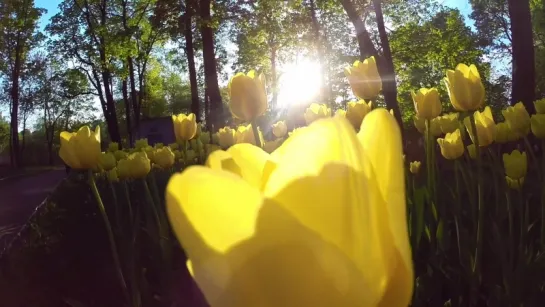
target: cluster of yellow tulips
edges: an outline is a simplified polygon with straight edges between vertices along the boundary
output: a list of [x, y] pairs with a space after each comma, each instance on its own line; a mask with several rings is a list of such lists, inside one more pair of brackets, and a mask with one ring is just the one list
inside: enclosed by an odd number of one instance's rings
[[[413, 296], [414, 275], [411, 246], [420, 240], [421, 232], [415, 240], [412, 225], [418, 218], [412, 196], [418, 192], [414, 182], [423, 164], [416, 160], [405, 164], [400, 129], [388, 110], [371, 107], [383, 88], [375, 60], [372, 56], [362, 62], [358, 61], [344, 70], [353, 92], [360, 100], [348, 102], [346, 110], [340, 109], [333, 115], [328, 105], [312, 103], [303, 114], [307, 126], [289, 132], [286, 122], [281, 120], [272, 125], [273, 140], [266, 140], [256, 122], [268, 109], [264, 77], [252, 71], [235, 75], [229, 82], [230, 108], [232, 116], [247, 123], [236, 128], [223, 127], [213, 134], [202, 131], [193, 114], [172, 116], [177, 144], [148, 146], [147, 140], [139, 140], [133, 149], [122, 151], [113, 143], [104, 154], [100, 152], [99, 131], [83, 127], [76, 133], [62, 132], [60, 157], [74, 169], [92, 169], [105, 172], [109, 180], [146, 178], [151, 169], [172, 169], [176, 164], [184, 170], [171, 176], [165, 194], [166, 213], [176, 236], [188, 257], [188, 268], [211, 306], [408, 306]], [[478, 190], [477, 195], [475, 253], [471, 256], [473, 271], [477, 276], [482, 258], [483, 224], [483, 162], [480, 156], [494, 143], [504, 143], [524, 139], [527, 146], [530, 131], [538, 138], [545, 140], [545, 100], [535, 102], [539, 114], [530, 116], [521, 103], [503, 110], [505, 122], [496, 124], [488, 106], [483, 109], [485, 92], [477, 67], [461, 64], [446, 73], [445, 83], [452, 105], [457, 112], [443, 115], [438, 89], [422, 89], [412, 93], [416, 115], [413, 123], [426, 139], [426, 162], [425, 209], [433, 218], [426, 230], [431, 245], [436, 244], [436, 237], [448, 219], [441, 211], [437, 183], [436, 144], [445, 159], [453, 161], [458, 189], [458, 170], [468, 182], [470, 177], [459, 164], [465, 154], [476, 161]], [[528, 160], [525, 152], [515, 150], [503, 156], [503, 166], [506, 185], [521, 190], [527, 171]], [[406, 197], [406, 169], [413, 174], [413, 184]], [[468, 183], [468, 195], [473, 193]], [[458, 216], [454, 219], [458, 230]]]

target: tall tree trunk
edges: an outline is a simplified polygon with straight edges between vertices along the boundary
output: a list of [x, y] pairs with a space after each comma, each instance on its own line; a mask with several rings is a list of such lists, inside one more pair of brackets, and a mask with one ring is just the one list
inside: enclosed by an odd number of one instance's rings
[[11, 90], [11, 108], [12, 106], [11, 115], [11, 148], [10, 153], [12, 156], [12, 166], [16, 168], [21, 167], [21, 161], [19, 144], [18, 127], [19, 105], [19, 81], [20, 71], [22, 63], [22, 48], [19, 37], [17, 41], [15, 49], [15, 57], [11, 81], [12, 85]]
[[127, 134], [129, 146], [132, 146], [133, 142], [132, 132], [131, 117], [131, 107], [130, 109], [131, 104], [129, 100], [128, 93], [128, 83], [126, 77], [122, 82], [122, 91], [123, 99], [125, 106], [125, 114], [126, 120]]
[[211, 5], [211, 0], [201, 0], [200, 3], [201, 30], [203, 53], [203, 59], [205, 79], [205, 85], [208, 92], [210, 103], [210, 116], [214, 131], [220, 128], [224, 120], [223, 105], [218, 83], [218, 77], [215, 57], [214, 40], [214, 35], [213, 30], [211, 27], [211, 13], [210, 9]]
[[512, 51], [512, 90], [511, 105], [522, 101], [529, 113], [535, 113], [535, 109], [533, 103], [535, 99], [535, 58], [533, 42], [533, 37], [530, 8], [529, 0], [508, 0], [508, 4], [511, 23]]
[[383, 92], [387, 109], [394, 109], [394, 115], [400, 127], [403, 127], [400, 110], [397, 101], [397, 91], [395, 81], [395, 74], [392, 61], [386, 59], [386, 49], [391, 60], [391, 54], [387, 36], [385, 29], [381, 5], [379, 0], [373, 0], [377, 17], [377, 22], [381, 39], [382, 46], [385, 51], [384, 57], [379, 56], [378, 52], [373, 43], [363, 21], [350, 0], [341, 0], [342, 5], [353, 25], [355, 29], [357, 37], [360, 53], [360, 61], [372, 56], [376, 57], [377, 63], [377, 67], [383, 83]]
[[317, 17], [315, 1], [313, 0], [309, 0], [309, 6], [310, 14], [312, 22], [312, 25], [316, 47], [317, 52], [320, 65], [322, 70], [321, 76], [320, 97], [320, 101], [330, 103], [330, 102], [326, 92], [327, 85], [325, 72], [326, 66], [327, 68], [326, 58], [324, 54], [321, 34], [320, 33], [321, 27]]
[[191, 93], [191, 112], [195, 114], [197, 122], [201, 122], [200, 105], [198, 93], [197, 75], [196, 70], [194, 56], [193, 36], [192, 29], [192, 22], [194, 13], [194, 9], [193, 0], [186, 0], [185, 2], [186, 12], [184, 18], [184, 33], [186, 44], [185, 50], [188, 63], [189, 77]]
[[396, 119], [400, 125], [400, 127], [403, 127], [401, 115], [397, 99], [397, 91], [396, 76], [394, 68], [393, 60], [389, 43], [388, 36], [386, 32], [381, 4], [381, 0], [373, 0], [373, 4], [375, 9], [377, 25], [378, 27], [383, 53], [382, 60], [382, 70], [381, 77], [383, 85], [383, 93], [385, 100], [388, 109], [393, 110]]

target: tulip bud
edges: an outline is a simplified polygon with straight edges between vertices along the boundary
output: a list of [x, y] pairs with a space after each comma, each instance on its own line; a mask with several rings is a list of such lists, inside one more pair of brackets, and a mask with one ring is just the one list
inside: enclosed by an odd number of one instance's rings
[[372, 106], [372, 102], [367, 103], [364, 99], [357, 101], [352, 101], [348, 102], [347, 106], [346, 117], [351, 123], [355, 128], [359, 130], [362, 122], [364, 118], [371, 110]]
[[118, 176], [121, 178], [127, 178], [134, 179], [143, 178], [150, 172], [151, 168], [151, 163], [145, 152], [141, 151], [130, 154], [126, 159], [124, 159], [119, 161], [117, 169], [118, 171]]
[[[249, 143], [255, 145], [256, 145], [255, 138], [251, 125], [246, 126], [242, 125], [237, 127], [237, 129], [235, 133], [235, 140], [237, 144], [244, 143]], [[263, 141], [263, 137], [261, 132], [258, 127], [259, 136], [262, 144], [264, 143]]]
[[335, 117], [339, 117], [346, 118], [346, 113], [347, 113], [346, 111], [342, 109], [338, 109], [335, 114]]
[[509, 126], [512, 131], [518, 134], [522, 137], [526, 136], [530, 130], [530, 118], [529, 114], [523, 104], [520, 102], [514, 106], [508, 107], [504, 110], [502, 110], [502, 113], [505, 118], [506, 122]]
[[135, 149], [138, 151], [145, 148], [149, 146], [147, 138], [141, 138], [143, 139], [136, 140], [135, 145]]
[[163, 169], [167, 169], [173, 166], [175, 159], [175, 154], [171, 151], [170, 147], [162, 147], [164, 148], [157, 149], [154, 154], [154, 163]]
[[168, 145], [173, 151], [179, 149], [179, 144], [177, 143], [172, 143]]
[[304, 117], [307, 125], [309, 125], [316, 120], [322, 118], [326, 118], [331, 116], [331, 109], [329, 108], [324, 104], [320, 104], [312, 103], [306, 110], [304, 114]]
[[110, 182], [118, 182], [119, 180], [116, 167], [107, 172], [107, 177]]
[[521, 152], [515, 149], [511, 154], [503, 153], [503, 159], [506, 175], [510, 178], [516, 180], [523, 178], [527, 172], [527, 157], [525, 152]]
[[500, 144], [506, 143], [510, 141], [509, 135], [510, 133], [510, 129], [509, 125], [505, 122], [501, 122], [496, 124], [496, 136], [495, 141]]
[[212, 133], [212, 142], [213, 144], [220, 145], [219, 141], [219, 137], [218, 133], [214, 133], [213, 135]]
[[177, 115], [172, 115], [172, 118], [175, 135], [178, 142], [188, 141], [193, 138], [194, 138], [197, 132], [197, 126], [195, 114], [191, 113], [189, 115], [181, 114]]
[[278, 121], [278, 122], [272, 125], [272, 131], [275, 136], [275, 137], [280, 138], [284, 137], [287, 133], [287, 126], [285, 121]]
[[[483, 112], [476, 111], [474, 114], [476, 130], [477, 130], [478, 142], [480, 147], [488, 146], [493, 142], [496, 137], [496, 126], [491, 112], [490, 107], [487, 106]], [[464, 122], [465, 126], [470, 136], [471, 140], [475, 143], [475, 135], [472, 130], [472, 125], [469, 117], [465, 117]]]
[[195, 163], [196, 161], [197, 155], [195, 151], [193, 150], [187, 150], [185, 158], [185, 162], [190, 165]]
[[430, 127], [432, 136], [437, 137], [443, 134], [441, 128], [441, 121], [439, 117], [433, 118], [435, 119], [430, 120]]
[[116, 167], [116, 160], [115, 156], [111, 152], [107, 152], [107, 153], [102, 152], [99, 159], [99, 165], [103, 170], [108, 171]]
[[484, 104], [485, 92], [484, 86], [481, 80], [480, 75], [475, 65], [468, 66], [464, 64], [458, 64], [455, 70], [447, 70], [447, 77], [444, 79], [451, 102], [455, 109], [459, 111], [473, 111], [479, 109]]
[[535, 100], [534, 104], [536, 111], [537, 114], [545, 114], [545, 99], [541, 99], [536, 101]]
[[257, 75], [255, 71], [251, 70], [248, 74], [239, 73], [232, 77], [228, 85], [230, 101], [229, 105], [232, 115], [236, 118], [249, 122], [264, 114], [268, 107], [265, 83], [265, 78], [263, 74]]
[[442, 108], [440, 100], [439, 94], [436, 88], [426, 89], [428, 88], [422, 88], [417, 92], [410, 92], [413, 100], [416, 113], [418, 117], [426, 119], [431, 119], [435, 118], [441, 114]]
[[220, 128], [217, 134], [218, 143], [222, 148], [226, 149], [235, 144], [235, 130], [230, 128], [231, 127], [223, 127], [225, 128]]
[[119, 161], [119, 160], [127, 158], [128, 154], [124, 151], [120, 150], [118, 150], [114, 152], [114, 155], [117, 161]]
[[446, 159], [453, 160], [458, 158], [462, 156], [464, 152], [464, 147], [461, 136], [461, 132], [458, 128], [455, 132], [446, 134], [445, 138], [441, 138], [437, 139], [437, 141], [441, 149], [441, 153]]
[[279, 138], [278, 139], [271, 141], [265, 142], [263, 146], [263, 150], [268, 153], [270, 154], [271, 153], [275, 150], [282, 144], [283, 140], [284, 139]]
[[101, 139], [100, 138], [100, 126], [96, 126], [95, 130], [93, 133], [88, 126], [84, 126], [79, 129], [77, 133], [72, 133], [64, 131], [60, 133], [60, 139], [61, 147], [59, 153], [59, 155], [64, 162], [73, 169], [93, 169], [98, 166], [101, 153], [100, 146]]
[[345, 74], [355, 96], [361, 99], [372, 100], [376, 98], [382, 89], [382, 82], [378, 70], [375, 58], [373, 55], [372, 57], [365, 59], [363, 62], [357, 61], [350, 67], [345, 68]]
[[421, 166], [421, 162], [419, 161], [412, 161], [414, 162], [410, 162], [409, 169], [412, 174], [418, 174]]
[[417, 117], [419, 116], [414, 116], [413, 120], [415, 128], [421, 133], [424, 134], [426, 130], [426, 124], [425, 119], [421, 118]]
[[199, 138], [202, 144], [209, 144], [211, 139], [210, 134], [208, 131], [203, 131], [205, 132], [202, 132]]
[[108, 146], [108, 151], [110, 152], [114, 152], [118, 150], [119, 150], [119, 144], [116, 142], [111, 142]]
[[441, 131], [446, 134], [447, 133], [451, 133], [455, 131], [461, 127], [459, 120], [459, 113], [450, 113], [440, 117], [440, 123]]
[[531, 116], [531, 130], [532, 132], [536, 137], [541, 139], [545, 139], [545, 114], [536, 114]]
[[514, 190], [519, 190], [521, 189], [523, 184], [524, 184], [524, 177], [519, 179], [513, 179], [507, 176], [505, 176], [508, 187]]
[[201, 143], [199, 139], [193, 139], [189, 141], [191, 149], [196, 151], [197, 152], [201, 151], [202, 149], [203, 144]]

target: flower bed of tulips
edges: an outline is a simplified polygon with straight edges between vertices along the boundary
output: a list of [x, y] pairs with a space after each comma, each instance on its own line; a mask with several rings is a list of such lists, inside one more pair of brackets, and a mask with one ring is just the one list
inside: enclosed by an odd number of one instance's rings
[[87, 235], [93, 247], [100, 248], [98, 260], [83, 256], [85, 266], [99, 270], [104, 266], [110, 268], [103, 282], [110, 285], [111, 299], [100, 305], [159, 306], [199, 306], [191, 280], [195, 280], [209, 306], [543, 306], [545, 294], [545, 100], [534, 103], [539, 114], [529, 115], [521, 102], [502, 111], [505, 122], [496, 122], [489, 107], [483, 105], [485, 93], [477, 68], [461, 64], [446, 74], [445, 82], [455, 113], [443, 114], [437, 89], [422, 89], [412, 93], [416, 114], [414, 122], [425, 143], [422, 162], [405, 158], [401, 133], [395, 118], [386, 110], [372, 107], [382, 88], [373, 58], [356, 63], [345, 71], [355, 95], [362, 100], [348, 103], [346, 110], [339, 110], [333, 115], [328, 105], [312, 104], [302, 116], [308, 125], [289, 132], [285, 120], [271, 125], [273, 138], [266, 140], [256, 122], [268, 107], [263, 78], [254, 72], [235, 75], [229, 83], [230, 106], [233, 116], [247, 123], [236, 128], [222, 127], [215, 134], [201, 129], [193, 114], [172, 116], [177, 143], [149, 146], [146, 139], [138, 140], [133, 148], [121, 150], [114, 142], [102, 153], [99, 131], [84, 127], [77, 132], [62, 132], [60, 157], [78, 173], [78, 195], [63, 201], [62, 210], [80, 212], [72, 219], [94, 221], [87, 232], [78, 222], [62, 229]]

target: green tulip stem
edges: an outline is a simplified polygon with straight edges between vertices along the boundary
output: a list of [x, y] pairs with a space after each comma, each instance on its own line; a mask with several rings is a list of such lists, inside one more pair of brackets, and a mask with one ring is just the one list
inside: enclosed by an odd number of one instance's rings
[[161, 203], [155, 203], [152, 196], [148, 183], [147, 184], [146, 178], [142, 178], [142, 183], [143, 181], [146, 196], [147, 200], [152, 208], [153, 214], [157, 224], [158, 230], [158, 243], [161, 248], [164, 259], [166, 264], [168, 254], [167, 248], [168, 230], [163, 223], [159, 213], [158, 207]]
[[[541, 192], [541, 242], [542, 250], [545, 249], [545, 189], [542, 187], [545, 187], [545, 178], [543, 178]], [[544, 176], [545, 174], [545, 139], [541, 139], [542, 159], [542, 169]]]
[[120, 231], [122, 229], [121, 224], [121, 214], [120, 209], [118, 203], [116, 190], [113, 184], [110, 180], [107, 180], [111, 192], [114, 205], [115, 209], [116, 218], [117, 228], [118, 226]]
[[[524, 142], [527, 148], [527, 150], [532, 160], [539, 165], [539, 161], [536, 156], [532, 147], [527, 137], [528, 136], [524, 136]], [[542, 179], [542, 175], [541, 170], [538, 166], [537, 170], [538, 178], [541, 182]]]
[[461, 211], [460, 187], [459, 169], [460, 169], [459, 161], [455, 158], [454, 163], [455, 182], [456, 190], [456, 206], [454, 214], [454, 220], [455, 224], [457, 241], [458, 249], [458, 255], [460, 263], [463, 266], [461, 246], [460, 241], [459, 222], [458, 217]]
[[429, 207], [431, 220], [429, 224], [430, 230], [430, 242], [433, 251], [435, 248], [435, 240], [436, 234], [435, 223], [437, 222], [436, 209], [434, 208], [435, 204], [434, 200], [435, 196], [433, 192], [433, 172], [432, 168], [434, 164], [433, 160], [432, 150], [433, 144], [432, 144], [431, 121], [428, 119], [426, 119], [426, 160], [427, 182], [427, 187], [429, 199]]
[[524, 199], [522, 189], [522, 184], [521, 179], [518, 179], [517, 181], [519, 188], [517, 192], [518, 196], [519, 205], [520, 211], [520, 235], [519, 250], [521, 254], [521, 257], [524, 250], [525, 240], [524, 240], [527, 228], [526, 218], [527, 210]]
[[508, 215], [508, 219], [509, 235], [508, 239], [509, 241], [509, 262], [510, 264], [512, 260], [514, 255], [513, 256], [514, 250], [514, 241], [513, 232], [514, 228], [513, 215], [513, 209], [509, 189], [507, 189], [505, 195], [506, 193], [506, 199]]
[[469, 118], [470, 116], [471, 128], [474, 141], [477, 159], [477, 186], [478, 208], [477, 232], [475, 257], [473, 267], [473, 272], [478, 273], [480, 269], [481, 262], [483, 241], [484, 223], [484, 211], [482, 197], [482, 162], [481, 151], [479, 143], [478, 132], [476, 126], [476, 121], [474, 115], [474, 113], [470, 113]]
[[259, 135], [258, 127], [256, 121], [257, 120], [252, 120], [251, 123], [251, 125], [254, 136], [256, 142], [256, 146], [260, 147], [261, 148], [262, 146], [261, 141]]
[[128, 289], [124, 278], [115, 241], [114, 236], [111, 225], [108, 218], [106, 211], [96, 184], [92, 170], [88, 170], [88, 176], [89, 184], [96, 200], [102, 217], [104, 221], [112, 254], [117, 273], [123, 292], [127, 299], [129, 299]]
[[129, 191], [127, 183], [125, 180], [121, 180], [124, 192], [128, 207], [129, 213], [129, 218], [132, 225], [133, 219], [133, 217], [132, 206]]
[[187, 149], [188, 141], [183, 140], [181, 145], [182, 147], [183, 156], [184, 164], [187, 164]]

